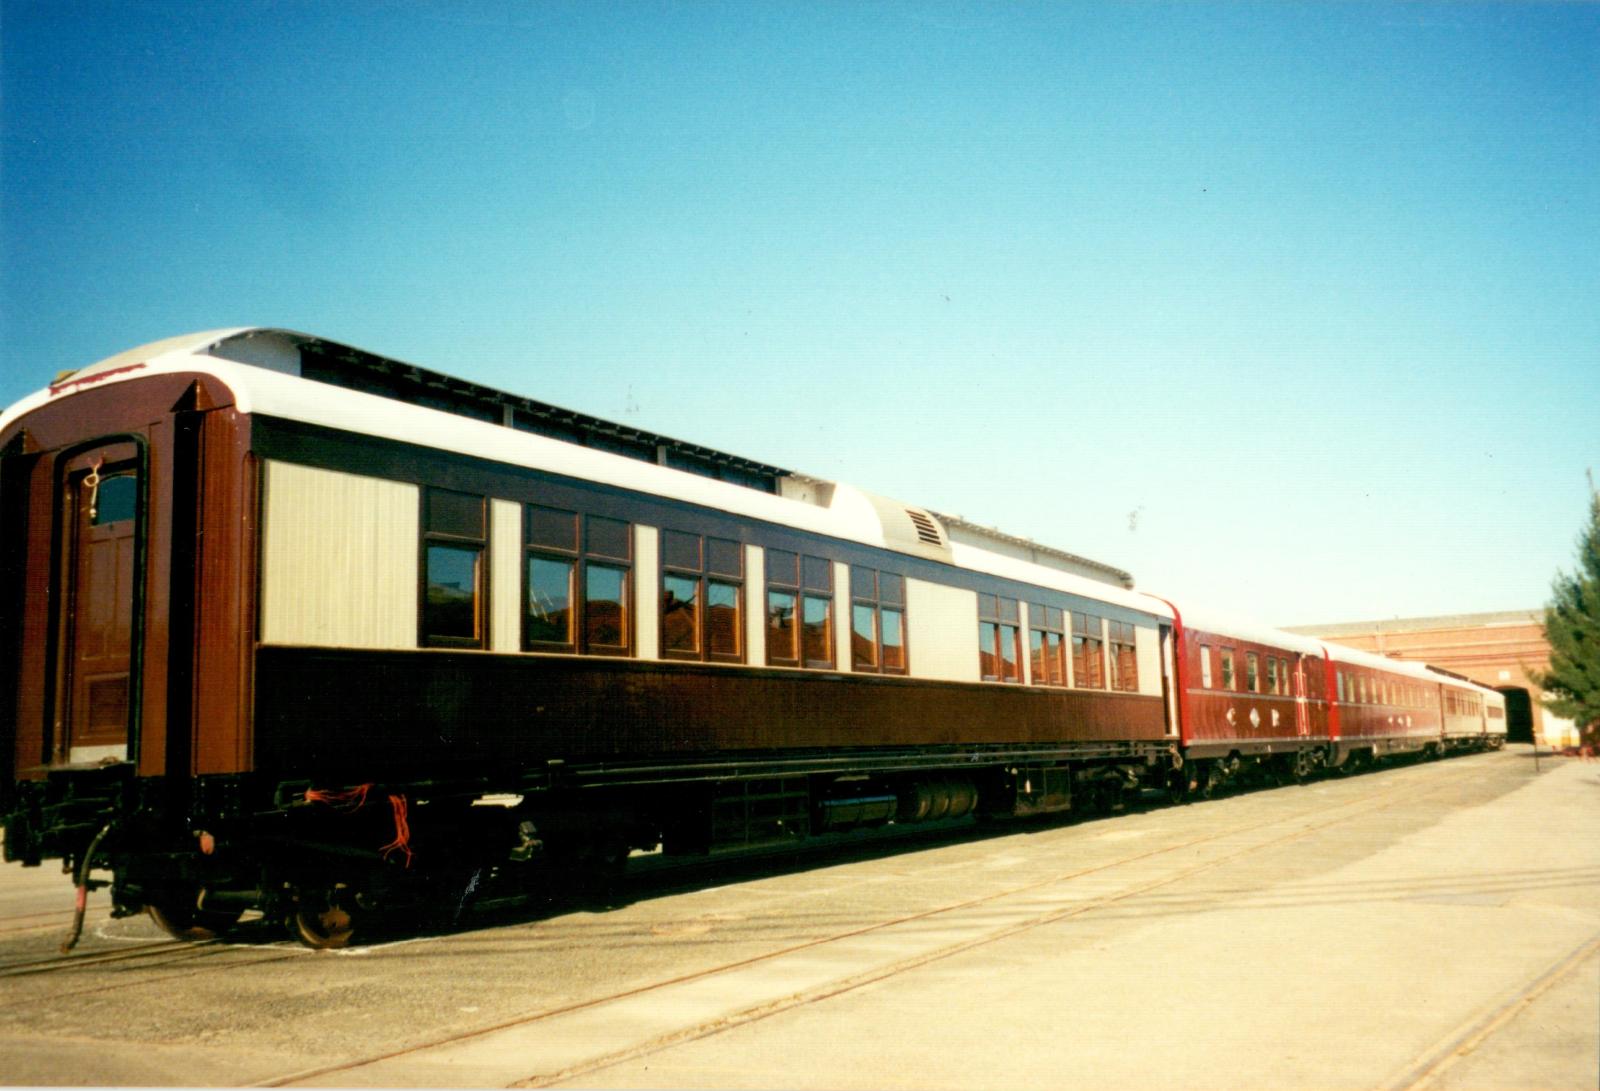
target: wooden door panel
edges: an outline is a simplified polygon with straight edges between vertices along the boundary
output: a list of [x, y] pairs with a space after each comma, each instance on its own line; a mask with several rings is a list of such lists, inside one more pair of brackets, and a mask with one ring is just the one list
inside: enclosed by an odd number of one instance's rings
[[60, 631], [60, 674], [57, 691], [59, 756], [73, 761], [126, 758], [132, 685], [131, 664], [134, 630], [134, 585], [140, 524], [137, 501], [140, 489], [131, 444], [122, 443], [80, 454], [69, 462], [63, 483], [62, 556], [57, 570], [66, 584], [59, 599], [64, 605]]

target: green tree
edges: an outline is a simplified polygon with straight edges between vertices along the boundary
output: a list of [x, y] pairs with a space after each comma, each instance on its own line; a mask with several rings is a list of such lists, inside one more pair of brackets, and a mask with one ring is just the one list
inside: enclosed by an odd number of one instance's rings
[[1559, 572], [1553, 584], [1553, 596], [1545, 610], [1544, 628], [1551, 649], [1550, 668], [1545, 672], [1533, 672], [1535, 682], [1544, 690], [1546, 706], [1558, 716], [1569, 718], [1579, 726], [1585, 742], [1593, 746], [1600, 731], [1600, 495], [1594, 492], [1591, 478], [1591, 501], [1588, 523], [1578, 540], [1578, 567], [1574, 573]]

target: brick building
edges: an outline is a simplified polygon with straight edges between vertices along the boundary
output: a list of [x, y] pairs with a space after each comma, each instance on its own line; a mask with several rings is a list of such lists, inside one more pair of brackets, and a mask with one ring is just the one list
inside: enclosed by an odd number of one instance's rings
[[1401, 619], [1295, 627], [1287, 630], [1406, 660], [1420, 660], [1467, 677], [1507, 695], [1508, 730], [1512, 741], [1530, 741], [1535, 733], [1543, 744], [1558, 747], [1577, 744], [1577, 730], [1571, 721], [1556, 716], [1543, 707], [1542, 691], [1528, 676], [1528, 671], [1549, 669], [1549, 648], [1544, 635], [1542, 609], [1494, 613]]

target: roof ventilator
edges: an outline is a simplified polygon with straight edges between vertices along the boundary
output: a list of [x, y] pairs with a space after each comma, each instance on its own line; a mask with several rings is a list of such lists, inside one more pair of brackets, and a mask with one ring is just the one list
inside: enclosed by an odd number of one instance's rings
[[906, 513], [910, 518], [915, 529], [919, 540], [925, 543], [936, 546], [942, 545], [943, 541], [937, 526], [927, 514], [917, 510], [906, 508]]

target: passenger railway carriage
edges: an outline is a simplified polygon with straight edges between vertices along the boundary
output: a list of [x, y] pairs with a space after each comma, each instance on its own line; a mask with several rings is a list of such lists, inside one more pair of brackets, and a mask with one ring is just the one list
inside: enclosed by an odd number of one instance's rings
[[965, 816], [1025, 815], [1112, 802], [1129, 788], [1207, 793], [1250, 768], [1300, 776], [1401, 751], [1496, 744], [1505, 732], [1499, 696], [1458, 678], [1271, 630], [1180, 613], [1114, 568], [855, 489], [616, 425], [287, 331], [245, 329], [194, 335], [142, 347], [69, 375], [0, 416], [0, 670], [9, 672], [0, 722], [7, 860], [66, 859], [86, 887], [90, 865], [111, 867], [117, 913], [146, 909], [172, 932], [203, 936], [258, 907], [315, 945], [343, 943], [361, 913], [408, 902], [460, 904], [461, 891], [565, 869], [613, 871], [634, 848], [693, 854], [799, 840], [819, 832]]

